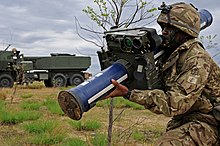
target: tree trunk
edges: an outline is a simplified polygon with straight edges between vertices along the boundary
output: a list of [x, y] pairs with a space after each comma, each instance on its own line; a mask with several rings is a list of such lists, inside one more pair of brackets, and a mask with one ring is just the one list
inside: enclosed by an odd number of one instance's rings
[[113, 106], [114, 108], [113, 102], [113, 98], [110, 99], [109, 115], [109, 119], [108, 134], [108, 146], [111, 146], [112, 138], [112, 134], [113, 120]]

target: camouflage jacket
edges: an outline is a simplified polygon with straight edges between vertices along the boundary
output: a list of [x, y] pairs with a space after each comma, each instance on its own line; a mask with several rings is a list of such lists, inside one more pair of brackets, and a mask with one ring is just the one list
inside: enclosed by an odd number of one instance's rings
[[209, 55], [203, 48], [196, 39], [191, 39], [180, 46], [174, 51], [163, 65], [162, 69], [163, 75], [163, 79], [167, 90], [161, 90], [157, 89], [151, 90], [132, 90], [129, 100], [145, 106], [148, 109], [155, 113], [162, 114], [173, 117], [173, 116], [184, 115], [189, 113], [193, 113], [197, 112], [206, 114], [211, 112], [215, 102], [220, 103], [220, 69], [218, 66]]

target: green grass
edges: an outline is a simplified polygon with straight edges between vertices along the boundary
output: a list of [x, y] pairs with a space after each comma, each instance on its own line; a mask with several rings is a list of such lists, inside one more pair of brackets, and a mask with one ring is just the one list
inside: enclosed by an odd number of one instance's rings
[[41, 114], [41, 113], [33, 111], [10, 111], [2, 110], [0, 116], [0, 122], [3, 124], [15, 124], [20, 123], [24, 121], [32, 120], [36, 120], [40, 118]]
[[45, 103], [44, 104], [51, 113], [59, 115], [64, 115], [64, 113], [58, 103], [58, 101], [50, 98], [47, 98]]
[[133, 108], [135, 110], [144, 110], [145, 109], [144, 106], [138, 104], [130, 101], [129, 100], [125, 100], [124, 103], [126, 107]]
[[[17, 108], [15, 108], [16, 106], [14, 105], [6, 106], [8, 104], [1, 100], [0, 101], [0, 123], [3, 124], [7, 124], [5, 125], [10, 124], [8, 125], [13, 124], [15, 124], [20, 123], [24, 121], [33, 120], [39, 119], [41, 115], [41, 113], [36, 111], [29, 111], [30, 108], [26, 108], [28, 107], [27, 105], [29, 104], [22, 102], [21, 106], [25, 108], [23, 109], [29, 109], [27, 110], [20, 110]], [[34, 108], [33, 106], [32, 109]], [[15, 107], [12, 107], [14, 106], [15, 106]]]
[[70, 121], [68, 122], [72, 128], [77, 129], [75, 130], [81, 131], [83, 129], [82, 122], [81, 120], [77, 121], [72, 120], [68, 120]]
[[[17, 145], [54, 146], [91, 146], [106, 146], [107, 142], [108, 111], [110, 100], [103, 100], [98, 102], [97, 105], [101, 105], [102, 107], [95, 106], [91, 110], [84, 114], [82, 119], [78, 121], [71, 120], [69, 117], [65, 116], [58, 104], [57, 97], [57, 93], [61, 90], [58, 88], [43, 88], [39, 90], [35, 89], [21, 89], [19, 84], [13, 103], [8, 100], [0, 100], [0, 126], [1, 124], [0, 133], [0, 145], [12, 145], [19, 146]], [[164, 116], [157, 117], [147, 110], [139, 110], [140, 108], [131, 102], [120, 97], [114, 99], [114, 116], [123, 111], [119, 108], [128, 108], [114, 123], [113, 128], [112, 145], [135, 145], [152, 144], [165, 130], [164, 126], [167, 120]], [[136, 127], [129, 130], [128, 134], [123, 137], [119, 134], [127, 129], [131, 124], [136, 122], [138, 118], [142, 118], [147, 116], [148, 119]], [[12, 89], [4, 89], [5, 95], [3, 96], [11, 97]], [[159, 125], [151, 120], [158, 120]], [[145, 140], [143, 137], [144, 134]], [[0, 90], [0, 92], [4, 90]]]
[[33, 94], [29, 93], [24, 93], [26, 94], [22, 94], [21, 97], [22, 98], [29, 98], [33, 97]]
[[106, 146], [107, 144], [107, 136], [103, 134], [97, 133], [92, 140], [92, 142], [93, 146]]
[[146, 135], [144, 134], [145, 133], [137, 130], [132, 133], [132, 138], [137, 141], [141, 142], [142, 141], [143, 143], [146, 138]]
[[101, 128], [101, 123], [97, 121], [93, 120], [89, 120], [85, 121], [85, 123], [83, 125], [83, 130], [89, 131], [93, 131]]
[[76, 121], [72, 120], [70, 121], [69, 122], [70, 126], [79, 131], [83, 130], [88, 131], [93, 131], [97, 130], [101, 128], [101, 123], [97, 121], [93, 120], [88, 120], [83, 122], [80, 120], [81, 121]]
[[42, 105], [42, 103], [33, 101], [24, 101], [20, 103], [20, 107], [24, 109], [31, 110], [39, 110]]
[[35, 121], [24, 125], [24, 129], [30, 133], [38, 133], [38, 134], [46, 132], [52, 132], [54, 129], [55, 128], [58, 126], [57, 122], [53, 121]]
[[5, 110], [5, 102], [2, 100], [0, 100], [0, 114], [1, 112], [1, 111]]
[[60, 133], [56, 134], [46, 133], [42, 133], [38, 134], [35, 134], [32, 138], [29, 143], [32, 145], [32, 144], [39, 145], [47, 146], [61, 143], [65, 138], [65, 135]]
[[[138, 104], [125, 99], [122, 97], [118, 97], [114, 98], [114, 107], [117, 108], [124, 108], [122, 107], [132, 108], [136, 110], [143, 110], [144, 108], [144, 106]], [[105, 99], [107, 100], [102, 100], [97, 102], [96, 105], [98, 107], [108, 107], [110, 103], [110, 99]]]
[[38, 121], [34, 121], [30, 123], [22, 125], [25, 130], [26, 131], [34, 135], [32, 137], [30, 140], [30, 144], [44, 145], [48, 145], [57, 144], [63, 141], [63, 140], [66, 136], [65, 132], [62, 130], [62, 126], [56, 121], [50, 120], [48, 121], [42, 120]]
[[28, 85], [23, 85], [19, 87], [22, 89], [40, 89], [45, 88], [44, 83], [42, 82], [36, 82], [38, 81], [34, 82], [33, 83]]

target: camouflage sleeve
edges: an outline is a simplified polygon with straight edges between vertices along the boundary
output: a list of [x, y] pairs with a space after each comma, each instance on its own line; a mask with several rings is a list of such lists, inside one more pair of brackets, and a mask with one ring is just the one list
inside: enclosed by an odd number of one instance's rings
[[208, 57], [195, 57], [188, 59], [185, 63], [184, 71], [183, 69], [180, 74], [176, 77], [169, 90], [165, 92], [166, 91], [156, 89], [154, 90], [133, 90], [129, 100], [140, 104], [145, 106], [145, 108], [149, 109], [154, 112], [157, 113], [161, 113], [167, 116], [173, 116], [183, 114], [189, 110], [198, 99], [200, 97], [202, 90], [203, 89], [208, 78], [211, 67], [210, 58]]

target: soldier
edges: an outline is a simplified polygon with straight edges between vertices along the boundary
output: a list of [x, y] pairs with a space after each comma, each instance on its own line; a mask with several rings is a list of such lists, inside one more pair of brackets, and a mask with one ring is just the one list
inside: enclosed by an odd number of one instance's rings
[[167, 6], [163, 5], [161, 8], [162, 10], [157, 20], [162, 29], [162, 34], [165, 40], [163, 44], [165, 53], [162, 62], [163, 63], [160, 68], [162, 79], [164, 86], [163, 90], [158, 89], [148, 90], [139, 90], [135, 89], [131, 91], [125, 86], [112, 79], [112, 83], [117, 87], [114, 91], [109, 94], [106, 98], [111, 97], [122, 96], [131, 101], [142, 105], [146, 108], [157, 114], [162, 114], [173, 118], [168, 122], [166, 131], [158, 140], [155, 145], [160, 146], [206, 146], [218, 145], [218, 137], [218, 117], [215, 118], [213, 114], [213, 108], [217, 106], [220, 101], [220, 69], [217, 65], [205, 50], [201, 44], [197, 39], [200, 31], [200, 17], [195, 7], [190, 4], [182, 3], [177, 3]]
[[18, 49], [14, 48], [12, 50], [13, 53], [16, 53], [18, 51], [16, 50]]

